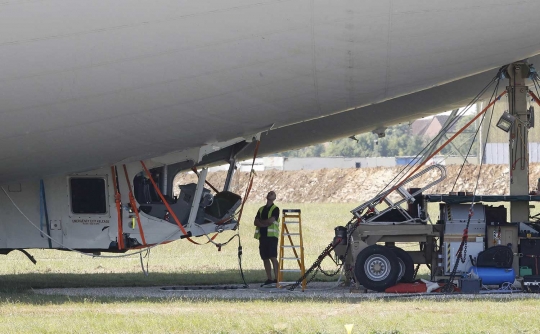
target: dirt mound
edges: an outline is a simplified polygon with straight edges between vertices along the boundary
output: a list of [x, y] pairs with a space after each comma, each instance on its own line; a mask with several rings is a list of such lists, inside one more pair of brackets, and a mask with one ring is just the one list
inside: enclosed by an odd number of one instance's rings
[[[275, 191], [280, 202], [298, 203], [313, 202], [342, 203], [356, 203], [368, 200], [374, 196], [397, 176], [402, 167], [395, 167], [389, 168], [380, 167], [376, 168], [304, 170], [294, 171], [271, 171], [257, 172], [248, 201], [263, 201], [266, 194], [270, 189]], [[480, 166], [468, 165], [464, 167], [459, 176], [460, 165], [447, 166], [447, 177], [440, 183], [429, 189], [426, 193], [447, 193], [451, 191], [474, 191]], [[478, 181], [477, 194], [486, 194], [501, 195], [509, 193], [509, 167], [505, 165], [484, 165], [481, 169], [481, 175]], [[233, 179], [231, 191], [243, 195], [249, 179], [249, 173], [237, 172]], [[422, 187], [438, 178], [435, 172], [431, 172], [407, 184], [406, 187]], [[222, 189], [227, 173], [221, 171], [208, 174], [207, 180], [218, 189]], [[530, 189], [536, 189], [537, 180], [540, 176], [540, 164], [532, 164], [530, 168]], [[194, 174], [179, 174], [175, 180], [175, 184], [183, 184], [197, 181]]]

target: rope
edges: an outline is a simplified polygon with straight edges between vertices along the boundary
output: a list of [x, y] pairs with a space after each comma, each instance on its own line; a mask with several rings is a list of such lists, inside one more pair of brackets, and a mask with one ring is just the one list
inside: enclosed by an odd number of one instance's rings
[[[240, 235], [238, 233], [237, 231], [230, 239], [223, 243], [219, 243], [215, 242], [213, 238], [210, 238], [206, 233], [205, 236], [207, 237], [208, 241], [207, 243], [211, 243], [217, 247], [218, 247], [218, 251], [221, 251], [221, 247], [226, 245], [236, 237]], [[199, 227], [201, 226], [197, 224], [196, 224], [193, 224]]]
[[539, 105], [540, 105], [540, 100], [537, 95], [533, 94], [535, 93], [529, 90], [529, 94], [532, 96], [534, 101]]
[[[474, 208], [476, 193], [481, 175], [481, 172], [484, 161], [485, 150], [487, 143], [487, 139], [484, 144], [483, 153], [480, 164], [479, 169], [476, 180], [475, 187], [473, 191], [473, 195], [466, 225], [465, 229], [464, 229], [461, 243], [456, 254], [456, 260], [448, 281], [441, 290], [445, 293], [453, 292], [454, 288], [452, 281], [454, 280], [457, 270], [459, 263], [465, 263], [467, 251], [468, 234], [468, 230], [470, 223], [470, 221], [474, 213]], [[490, 104], [481, 112], [484, 113], [488, 108], [493, 107], [488, 128], [487, 133], [488, 137], [494, 112], [495, 104], [506, 91], [499, 95], [495, 100], [490, 102]], [[492, 97], [497, 94], [498, 90], [498, 82], [492, 95]]]
[[[397, 175], [382, 188], [377, 195], [378, 196], [387, 190], [390, 185], [394, 183], [394, 181], [398, 182], [402, 180], [407, 172], [413, 168], [413, 162], [417, 160], [426, 151], [436, 144], [435, 142], [436, 138], [433, 138], [408, 164], [399, 171]], [[479, 99], [490, 86], [497, 80], [504, 69], [504, 67], [501, 67], [498, 73], [469, 103], [461, 112], [459, 112], [456, 118], [456, 121], [450, 123], [445, 127], [442, 128], [441, 131], [447, 131], [454, 126], [460, 116], [464, 115]], [[430, 159], [426, 159], [427, 162]]]
[[[508, 92], [504, 91], [493, 101], [485, 108], [473, 118], [462, 128], [458, 131], [436, 150], [422, 163], [417, 165], [415, 169], [411, 172], [409, 174], [406, 178], [391, 188], [390, 192], [395, 190], [399, 188], [404, 182], [418, 171], [421, 167], [425, 165], [426, 162], [432, 158], [437, 154], [452, 141], [461, 133], [475, 121], [481, 116], [504, 95]], [[381, 203], [384, 198], [385, 197], [381, 198]]]
[[[477, 129], [471, 142], [471, 144], [467, 153], [466, 158], [468, 157], [472, 148], [477, 135], [484, 121], [487, 114], [488, 113], [484, 113], [479, 126]], [[463, 171], [466, 160], [465, 158], [460, 168], [459, 172], [451, 189], [451, 193], [453, 191], [462, 172]], [[488, 138], [490, 130], [490, 127], [492, 123], [493, 115], [495, 104], [493, 104], [493, 107], [488, 128], [486, 136], [486, 138]], [[494, 96], [497, 94], [500, 81], [497, 81], [496, 87], [495, 88], [490, 98], [489, 103], [490, 104]], [[485, 150], [487, 141], [486, 139], [486, 143], [484, 143], [484, 146], [482, 151], [481, 164], [480, 166], [482, 166], [485, 154]]]
[[[23, 217], [35, 228], [48, 238], [50, 244], [51, 240], [63, 248], [88, 257], [97, 258], [121, 258], [140, 255], [141, 267], [144, 274], [148, 277], [148, 266], [150, 250], [166, 242], [180, 231], [175, 231], [159, 242], [133, 253], [113, 256], [100, 255], [85, 253], [67, 246], [55, 239], [48, 233], [44, 233], [42, 229], [32, 222], [32, 221], [19, 207], [8, 193], [2, 185], [0, 187], [12, 204]], [[121, 213], [120, 196], [118, 185], [118, 174], [115, 166], [111, 166], [113, 185], [115, 189], [115, 200], [119, 219], [118, 224], [119, 237], [118, 244], [119, 250], [123, 249], [123, 239]], [[143, 161], [140, 161], [143, 168], [147, 174], [156, 191], [167, 208], [175, 220], [175, 221], [184, 235], [188, 234], [180, 223], [178, 219], [163, 196], [145, 165]], [[227, 245], [234, 237], [238, 236], [239, 241], [238, 252], [239, 263], [241, 275], [245, 287], [248, 287], [242, 267], [242, 247], [239, 232], [239, 224], [242, 210], [245, 202], [243, 201], [238, 222], [238, 227], [237, 234], [232, 237], [225, 243], [220, 245]], [[260, 141], [257, 141], [252, 166], [252, 171], [258, 151]], [[146, 269], [145, 271], [142, 258], [142, 253], [146, 251], [146, 257], [148, 257]], [[246, 194], [245, 199], [246, 201], [249, 194], [253, 182], [252, 178]], [[215, 244], [213, 241], [218, 233], [208, 240]], [[131, 188], [126, 170], [126, 177], [129, 187]], [[200, 246], [200, 244], [192, 240], [188, 237], [191, 242]], [[134, 206], [134, 211], [138, 215], [138, 210]], [[143, 232], [141, 226], [139, 225], [142, 237]], [[142, 242], [146, 245], [144, 238]], [[141, 222], [138, 217], [139, 224]], [[126, 168], [124, 164], [124, 169]]]
[[241, 239], [239, 234], [240, 224], [238, 227], [238, 259], [240, 272], [243, 283], [245, 288], [248, 288], [249, 286], [246, 281], [245, 276], [243, 272], [242, 261], [242, 256], [243, 252], [242, 250]]
[[253, 179], [255, 174], [253, 169], [254, 167], [255, 160], [257, 156], [260, 143], [260, 140], [257, 140], [252, 162], [252, 165], [249, 183], [245, 193], [244, 199], [242, 203], [241, 208], [239, 212], [238, 223], [238, 228], [237, 232], [238, 236], [238, 254], [239, 266], [242, 279], [245, 287], [249, 287], [245, 279], [245, 276], [243, 272], [242, 263], [242, 250], [241, 239], [239, 234], [240, 230], [240, 221], [242, 216], [244, 205], [247, 201], [253, 184]]
[[190, 242], [197, 245], [201, 245], [201, 244], [195, 241], [190, 238], [191, 234], [191, 233], [186, 232], [186, 231], [183, 226], [174, 212], [171, 208], [167, 201], [164, 197], [161, 191], [153, 179], [151, 174], [142, 160], [140, 162], [144, 170], [152, 184], [156, 192], [166, 207], [168, 211], [175, 221], [175, 222], [182, 232]]
[[145, 276], [148, 276], [149, 274], [148, 265], [149, 261], [150, 249], [147, 249], [147, 251], [144, 257], [147, 258], [146, 271], [144, 267], [144, 266], [142, 253], [139, 253], [141, 266], [142, 271]]

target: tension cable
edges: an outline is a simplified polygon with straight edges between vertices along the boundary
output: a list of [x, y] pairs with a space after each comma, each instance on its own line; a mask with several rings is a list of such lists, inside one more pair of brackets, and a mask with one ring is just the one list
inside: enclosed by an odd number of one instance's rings
[[[468, 236], [468, 230], [472, 216], [474, 215], [474, 210], [475, 198], [481, 174], [482, 167], [484, 162], [485, 150], [487, 143], [487, 139], [482, 150], [482, 155], [474, 189], [471, 204], [469, 211], [466, 225], [463, 231], [462, 239], [459, 247], [456, 253], [456, 259], [448, 280], [441, 290], [446, 293], [453, 292], [454, 288], [453, 281], [456, 275], [459, 263], [465, 263], [467, 254]], [[506, 91], [502, 92], [495, 100], [491, 101], [485, 109], [480, 113], [484, 113], [492, 106], [492, 111], [487, 132], [488, 137], [494, 112], [495, 104]], [[499, 82], [498, 81], [491, 98], [497, 94]], [[462, 165], [458, 177], [460, 175], [464, 165]], [[481, 125], [485, 117], [485, 113], [481, 123]], [[480, 126], [477, 131], [480, 129]]]
[[[436, 144], [436, 138], [433, 138], [407, 165], [403, 167], [393, 179], [389, 181], [377, 195], [378, 196], [384, 192], [388, 187], [395, 182], [398, 182], [404, 179], [406, 173], [412, 169], [414, 165], [413, 162], [417, 161], [418, 158], [423, 155], [423, 153]], [[501, 68], [497, 74], [469, 103], [457, 116], [464, 115], [480, 98], [499, 77], [501, 72], [505, 68]], [[454, 126], [457, 121], [457, 117], [455, 121], [451, 122], [441, 129], [441, 131], [447, 131]], [[426, 161], [430, 159], [425, 159]], [[409, 176], [413, 174], [412, 172]]]

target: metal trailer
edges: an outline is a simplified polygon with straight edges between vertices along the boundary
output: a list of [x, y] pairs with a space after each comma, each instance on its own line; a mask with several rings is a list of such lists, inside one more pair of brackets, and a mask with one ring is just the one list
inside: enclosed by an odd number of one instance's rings
[[[442, 225], [428, 224], [425, 199], [423, 199], [422, 192], [439, 183], [447, 176], [445, 166], [433, 165], [412, 177], [398, 187], [390, 189], [382, 193], [351, 211], [356, 219], [349, 223], [347, 227], [336, 227], [336, 237], [341, 239], [335, 241], [339, 243], [334, 249], [336, 257], [345, 264], [347, 278], [353, 280], [367, 288], [374, 290], [381, 291], [400, 280], [409, 281], [415, 276], [413, 264], [426, 264], [433, 268], [437, 263], [438, 241], [441, 237]], [[431, 172], [438, 175], [436, 179], [422, 188], [404, 189], [406, 184]], [[417, 243], [421, 247], [416, 251], [406, 250], [396, 247], [396, 243]], [[402, 208], [402, 204], [407, 204], [407, 209]]]
[[[529, 201], [540, 201], [540, 196], [529, 196], [528, 169], [528, 129], [534, 125], [534, 108], [527, 108], [527, 94], [533, 97], [535, 102], [540, 103], [537, 97], [526, 87], [526, 78], [539, 82], [539, 78], [534, 68], [525, 62], [518, 62], [501, 69], [499, 79], [510, 78], [506, 91], [509, 101], [509, 111], [499, 127], [509, 133], [509, 143], [511, 176], [510, 183], [510, 196], [475, 196], [471, 193], [459, 193], [447, 195], [422, 195], [424, 191], [442, 181], [447, 175], [443, 166], [436, 165], [430, 166], [416, 174], [411, 173], [404, 181], [385, 191], [351, 211], [354, 217], [345, 227], [337, 227], [334, 250], [336, 258], [342, 262], [348, 279], [371, 290], [382, 291], [400, 281], [406, 281], [415, 276], [413, 265], [425, 264], [429, 267], [432, 280], [445, 279], [452, 281], [455, 277], [468, 272], [483, 251], [498, 246], [505, 252], [513, 263], [510, 269], [507, 264], [505, 270], [518, 277], [522, 274], [518, 266], [523, 260], [523, 248], [540, 237], [539, 228], [529, 222]], [[428, 173], [439, 173], [439, 177], [422, 188], [405, 189], [406, 184]], [[427, 202], [440, 202], [440, 218], [436, 223], [430, 222], [427, 212]], [[478, 203], [471, 207], [470, 203], [509, 201], [509, 224], [506, 211]], [[406, 243], [417, 242], [420, 248], [416, 251], [406, 250], [396, 247], [396, 243]], [[537, 261], [536, 274], [539, 270], [538, 263], [539, 251], [529, 247], [530, 257]], [[427, 154], [423, 161], [440, 151], [442, 147]], [[482, 112], [486, 111], [496, 101], [492, 101]]]
[[[398, 282], [411, 282], [416, 276], [415, 265], [427, 265], [430, 270], [430, 281], [447, 281], [453, 274], [455, 279], [468, 274], [475, 265], [480, 253], [495, 246], [505, 246], [511, 250], [513, 266], [505, 271], [514, 273], [514, 279], [522, 280], [524, 273], [535, 274], [540, 270], [540, 266], [536, 261], [540, 254], [540, 224], [536, 221], [513, 223], [507, 223], [507, 208], [501, 205], [497, 206], [489, 205], [493, 202], [508, 204], [527, 201], [540, 201], [540, 196], [476, 196], [450, 195], [422, 195], [424, 207], [428, 205], [439, 205], [439, 219], [433, 223], [419, 219], [407, 222], [401, 221], [380, 220], [369, 224], [360, 224], [334, 249], [336, 257], [344, 263], [348, 280], [371, 290], [382, 291]], [[457, 255], [463, 239], [468, 220], [468, 232], [465, 238], [466, 250], [463, 255], [463, 262]], [[336, 228], [336, 237], [345, 237], [345, 227]], [[474, 213], [470, 220], [468, 214], [474, 200]], [[404, 249], [399, 247], [403, 244], [408, 244]], [[412, 250], [412, 245], [418, 248]]]

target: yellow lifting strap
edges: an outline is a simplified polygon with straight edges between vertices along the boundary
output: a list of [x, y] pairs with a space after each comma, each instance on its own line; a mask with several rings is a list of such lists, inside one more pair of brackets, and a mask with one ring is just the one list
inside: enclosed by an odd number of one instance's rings
[[[134, 218], [136, 218], [143, 246], [147, 246], [146, 242], [145, 237], [140, 218], [139, 212], [136, 201], [133, 194], [132, 189], [127, 170], [126, 165], [123, 165], [125, 176], [129, 191], [129, 198], [131, 206], [132, 211], [134, 212], [135, 216]], [[135, 228], [134, 227], [133, 218], [132, 219], [132, 228]]]

